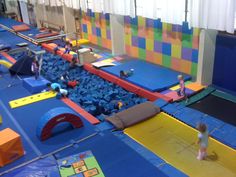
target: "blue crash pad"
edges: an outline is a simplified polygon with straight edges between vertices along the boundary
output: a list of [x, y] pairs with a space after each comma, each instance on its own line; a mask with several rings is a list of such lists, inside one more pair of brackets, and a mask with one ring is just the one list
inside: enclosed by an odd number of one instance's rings
[[154, 92], [159, 91], [159, 92], [178, 84], [178, 82], [177, 75], [182, 74], [185, 80], [190, 80], [191, 76], [172, 70], [155, 64], [150, 63], [140, 60], [132, 60], [127, 62], [126, 62], [116, 66], [106, 67], [102, 68], [102, 70], [119, 77], [120, 70], [129, 71], [130, 69], [134, 69], [134, 74], [131, 76], [125, 79], [129, 82], [139, 86], [150, 91]]

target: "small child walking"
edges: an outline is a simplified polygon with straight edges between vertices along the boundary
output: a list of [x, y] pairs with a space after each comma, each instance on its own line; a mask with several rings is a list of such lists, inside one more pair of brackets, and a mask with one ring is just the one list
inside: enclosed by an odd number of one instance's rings
[[39, 62], [35, 59], [37, 58], [34, 58], [31, 66], [31, 71], [34, 73], [36, 81], [39, 77]]
[[184, 80], [182, 75], [178, 75], [179, 84], [180, 88], [177, 92], [178, 96], [184, 96], [184, 98], [186, 101], [187, 103], [188, 101], [187, 95], [185, 91], [186, 89], [185, 90], [185, 85]]
[[198, 135], [198, 139], [197, 144], [199, 144], [200, 147], [199, 150], [197, 158], [199, 160], [204, 160], [207, 156], [208, 139], [209, 135], [208, 132], [207, 127], [204, 123], [199, 123], [197, 126], [198, 131], [199, 131]]

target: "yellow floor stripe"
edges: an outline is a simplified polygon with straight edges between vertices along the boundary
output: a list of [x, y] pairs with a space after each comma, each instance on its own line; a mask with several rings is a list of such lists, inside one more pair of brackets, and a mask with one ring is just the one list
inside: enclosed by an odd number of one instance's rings
[[13, 64], [4, 60], [0, 60], [0, 65], [2, 65], [8, 68], [10, 68], [12, 65]]
[[49, 92], [45, 92], [37, 94], [36, 94], [29, 96], [14, 100], [9, 102], [9, 104], [11, 108], [15, 108], [23, 106], [36, 102], [44, 100], [55, 97], [57, 93], [52, 91], [47, 91]]
[[156, 116], [144, 122], [131, 127], [126, 129], [125, 133], [132, 138], [178, 169], [182, 171], [188, 175], [192, 177], [220, 177], [224, 176], [231, 177], [236, 177], [236, 151], [230, 147], [226, 146], [211, 138], [209, 140], [208, 156], [206, 160], [200, 161], [196, 159], [198, 148], [195, 142], [197, 141], [197, 131], [194, 129], [182, 123], [168, 115], [164, 113], [161, 113]]

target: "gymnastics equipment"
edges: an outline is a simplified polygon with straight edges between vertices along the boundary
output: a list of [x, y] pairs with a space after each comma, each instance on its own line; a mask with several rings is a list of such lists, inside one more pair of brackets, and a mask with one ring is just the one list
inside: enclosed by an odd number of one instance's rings
[[35, 77], [24, 78], [23, 81], [23, 87], [25, 88], [32, 94], [38, 93], [47, 88], [47, 83], [51, 83], [50, 82], [41, 76], [36, 80]]
[[4, 60], [0, 60], [0, 65], [2, 65], [8, 68], [10, 68], [12, 65], [13, 64]]
[[2, 167], [14, 161], [20, 157], [24, 155], [24, 150], [23, 148], [21, 139], [19, 134], [9, 128], [3, 129], [5, 130], [0, 131], [0, 167]]
[[41, 141], [43, 141], [51, 137], [52, 135], [52, 130], [55, 126], [59, 124], [59, 123], [66, 122], [70, 123], [74, 128], [81, 128], [83, 125], [83, 123], [79, 116], [75, 114], [75, 112], [70, 109], [66, 107], [58, 107], [50, 110], [42, 116], [38, 124], [36, 132], [37, 136], [39, 137]]
[[9, 102], [9, 104], [11, 108], [15, 108], [27, 105], [33, 103], [44, 100], [55, 97], [57, 93], [53, 91], [47, 91], [49, 92], [45, 92], [37, 94], [36, 94], [29, 96], [14, 100]]
[[207, 160], [200, 162], [196, 159], [196, 155], [198, 150], [198, 146], [195, 142], [194, 138], [197, 138], [198, 131], [165, 113], [161, 112], [152, 118], [134, 126], [127, 128], [124, 132], [130, 137], [141, 144], [161, 158], [168, 162], [171, 165], [185, 173], [188, 176], [194, 177], [213, 176], [224, 176], [231, 177], [235, 176], [236, 172], [236, 151], [233, 149], [225, 145], [210, 137], [209, 136], [209, 140], [208, 155]]
[[153, 103], [148, 101], [148, 102], [143, 103], [132, 107], [128, 109], [118, 113], [110, 117], [106, 118], [106, 121], [110, 122], [112, 124], [118, 129], [123, 129], [138, 123], [145, 120], [150, 119], [148, 118], [152, 117], [160, 112], [160, 108]]
[[12, 29], [16, 32], [26, 31], [30, 29], [28, 25], [24, 24], [20, 25], [16, 25], [12, 26]]
[[35, 38], [38, 39], [50, 37], [59, 35], [59, 33], [55, 32], [51, 32], [53, 33], [44, 33], [35, 35]]

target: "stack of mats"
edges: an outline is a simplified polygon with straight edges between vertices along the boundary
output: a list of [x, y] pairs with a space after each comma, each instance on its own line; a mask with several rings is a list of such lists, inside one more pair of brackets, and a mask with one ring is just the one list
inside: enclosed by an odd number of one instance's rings
[[197, 138], [197, 131], [164, 113], [161, 113], [156, 116], [146, 121], [126, 129], [125, 132], [126, 134], [141, 144], [175, 167], [192, 177], [203, 177], [207, 176], [212, 177], [220, 177], [224, 176], [231, 177], [236, 177], [236, 151], [230, 148], [211, 138], [209, 140], [209, 144], [207, 160], [201, 161], [197, 160], [196, 158], [198, 151], [198, 146], [195, 142]]
[[[193, 95], [199, 92], [205, 88], [205, 86], [202, 86], [202, 85], [195, 82], [188, 81], [186, 82], [185, 83], [185, 91], [188, 97]], [[181, 86], [178, 85], [174, 86], [166, 90], [161, 92], [164, 95], [173, 99], [173, 101], [177, 101], [182, 99], [184, 97], [182, 96], [178, 96], [177, 91], [181, 88], [179, 87]]]

